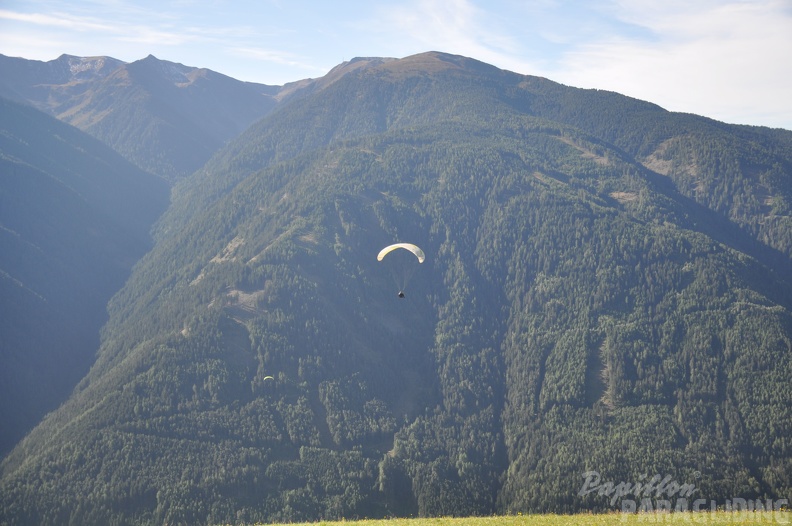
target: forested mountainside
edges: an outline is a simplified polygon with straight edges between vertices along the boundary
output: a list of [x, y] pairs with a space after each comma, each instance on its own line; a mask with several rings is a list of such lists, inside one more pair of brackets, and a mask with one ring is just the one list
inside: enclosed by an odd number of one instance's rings
[[274, 108], [277, 103], [274, 97], [281, 87], [243, 82], [206, 69], [185, 66], [150, 56], [128, 64], [109, 57], [79, 57], [64, 55], [52, 61], [44, 62], [0, 56], [0, 96], [27, 103], [79, 128], [106, 143], [139, 167], [174, 182], [201, 167], [217, 149]]
[[168, 204], [169, 188], [166, 182], [131, 165], [109, 148], [80, 131], [34, 109], [0, 98], [0, 360], [3, 364], [0, 370], [0, 453], [7, 453], [45, 414], [59, 406], [92, 365], [99, 342], [99, 330], [107, 319], [106, 304], [125, 282], [133, 264], [151, 247], [150, 227]]
[[[387, 515], [458, 515], [537, 511], [609, 510], [619, 506], [596, 492], [580, 495], [587, 471], [613, 483], [643, 481], [657, 474], [697, 488], [696, 496], [721, 503], [733, 498], [792, 498], [792, 349], [792, 303], [788, 190], [792, 173], [792, 132], [722, 124], [606, 92], [576, 89], [451, 55], [429, 53], [398, 60], [367, 60], [302, 97], [284, 102], [176, 187], [173, 204], [156, 229], [156, 243], [112, 302], [96, 363], [69, 401], [45, 419], [2, 463], [0, 523], [128, 524], [262, 522]], [[426, 261], [376, 261], [379, 249], [398, 240], [415, 243], [426, 252]]]

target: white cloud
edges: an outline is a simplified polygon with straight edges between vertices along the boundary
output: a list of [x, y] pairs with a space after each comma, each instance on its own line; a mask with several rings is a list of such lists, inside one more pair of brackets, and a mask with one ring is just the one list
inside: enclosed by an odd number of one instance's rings
[[42, 14], [40, 13], [26, 13], [4, 10], [0, 10], [0, 19], [31, 24], [39, 26], [48, 26], [55, 27], [77, 31], [108, 31], [112, 29], [113, 25], [101, 21], [94, 18], [76, 16], [65, 13]]
[[[625, 22], [647, 29], [652, 38], [639, 39], [616, 35], [583, 45], [569, 52], [550, 72], [553, 78], [575, 86], [604, 88], [658, 103], [670, 110], [696, 113], [731, 122], [763, 124], [789, 127], [792, 122], [792, 103], [788, 94], [792, 76], [792, 17], [789, 2], [766, 0], [751, 2], [738, 1], [674, 2], [660, 3], [645, 1], [615, 3], [613, 13]], [[756, 122], [752, 115], [770, 116], [771, 120]]]

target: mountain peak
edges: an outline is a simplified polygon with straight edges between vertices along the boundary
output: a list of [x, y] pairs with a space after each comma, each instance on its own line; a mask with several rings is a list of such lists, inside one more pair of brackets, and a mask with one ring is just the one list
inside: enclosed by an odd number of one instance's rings
[[336, 79], [350, 72], [370, 68], [381, 68], [393, 72], [423, 72], [428, 73], [446, 70], [463, 70], [487, 74], [502, 72], [499, 68], [474, 59], [458, 55], [436, 51], [429, 51], [401, 58], [365, 57], [356, 57], [333, 68], [324, 78]]
[[314, 79], [308, 79], [286, 84], [277, 96], [277, 100], [283, 100], [299, 92], [305, 94], [324, 89], [350, 74], [365, 71], [382, 71], [394, 77], [400, 77], [414, 75], [428, 75], [445, 71], [457, 71], [463, 73], [478, 75], [502, 75], [504, 71], [496, 67], [477, 60], [458, 55], [435, 51], [429, 51], [402, 58], [380, 57], [356, 57], [348, 61], [343, 62], [333, 68], [325, 76]]
[[383, 65], [383, 67], [393, 72], [400, 72], [405, 73], [418, 71], [429, 72], [435, 72], [447, 70], [456, 70], [487, 74], [500, 73], [504, 71], [489, 64], [470, 58], [459, 55], [436, 51], [430, 51], [412, 55]]
[[176, 85], [190, 83], [188, 75], [197, 69], [193, 67], [182, 65], [184, 64], [159, 59], [150, 53], [148, 56], [129, 65], [130, 69], [137, 71], [146, 71], [156, 76]]

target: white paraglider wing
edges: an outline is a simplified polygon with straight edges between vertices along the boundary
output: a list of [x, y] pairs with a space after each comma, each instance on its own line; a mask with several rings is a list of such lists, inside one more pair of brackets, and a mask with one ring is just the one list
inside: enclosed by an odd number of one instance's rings
[[425, 259], [425, 255], [422, 249], [414, 244], [406, 243], [395, 243], [397, 244], [390, 245], [382, 249], [377, 256], [377, 261], [382, 261], [385, 256], [391, 252], [398, 249], [404, 249], [409, 251], [413, 253], [418, 259], [418, 263], [423, 263]]

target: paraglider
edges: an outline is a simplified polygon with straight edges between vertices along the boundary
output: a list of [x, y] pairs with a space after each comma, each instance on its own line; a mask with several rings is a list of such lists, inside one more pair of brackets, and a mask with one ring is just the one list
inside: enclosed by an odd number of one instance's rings
[[[377, 256], [377, 260], [381, 262], [388, 256], [389, 268], [399, 286], [399, 290], [397, 297], [401, 299], [405, 298], [404, 288], [419, 264], [425, 262], [425, 254], [421, 248], [416, 245], [409, 243], [397, 243], [384, 247]], [[406, 253], [402, 254], [390, 255], [402, 248]], [[414, 258], [418, 258], [416, 263]]]
[[268, 376], [270, 375], [266, 376], [265, 376], [262, 381], [265, 381], [269, 379], [269, 380], [273, 380], [274, 382], [274, 380], [273, 376]]

